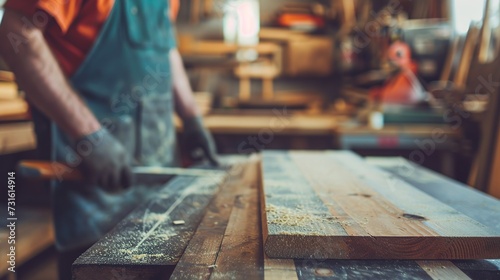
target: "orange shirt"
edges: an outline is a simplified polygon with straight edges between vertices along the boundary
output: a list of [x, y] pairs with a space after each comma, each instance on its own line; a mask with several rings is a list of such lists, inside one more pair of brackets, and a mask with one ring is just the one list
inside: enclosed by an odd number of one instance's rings
[[[87, 54], [91, 49], [98, 36], [100, 31], [111, 11], [115, 0], [15, 0], [8, 0], [5, 4], [5, 8], [14, 10], [26, 16], [35, 24], [47, 22], [45, 28], [45, 37], [63, 71], [70, 77], [84, 60]], [[170, 0], [171, 4], [171, 16], [174, 20], [179, 8], [179, 0]]]

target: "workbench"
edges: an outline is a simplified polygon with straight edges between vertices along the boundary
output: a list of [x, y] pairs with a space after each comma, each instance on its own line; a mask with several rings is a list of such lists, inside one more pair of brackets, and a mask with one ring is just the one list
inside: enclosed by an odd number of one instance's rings
[[[367, 156], [404, 156], [455, 179], [455, 156], [459, 148], [458, 144], [462, 136], [462, 131], [445, 124], [389, 124], [380, 129], [374, 129], [364, 124], [360, 124], [347, 116], [326, 113], [310, 114], [306, 112], [298, 112], [281, 108], [277, 108], [260, 114], [255, 111], [236, 110], [232, 112], [213, 114], [209, 114], [204, 117], [205, 124], [217, 140], [219, 152], [223, 154], [244, 153], [248, 151], [257, 152], [263, 149], [293, 149], [316, 150], [332, 149], [353, 150]], [[176, 125], [180, 129], [180, 120]]]
[[370, 155], [370, 151], [387, 152], [398, 154], [403, 154], [412, 161], [423, 165], [428, 164], [430, 160], [434, 160], [439, 157], [439, 164], [433, 168], [439, 168], [438, 170], [449, 177], [455, 178], [455, 163], [454, 154], [458, 151], [459, 147], [458, 143], [462, 135], [462, 131], [445, 124], [392, 124], [384, 126], [382, 129], [374, 129], [366, 125], [362, 125], [355, 123], [346, 122], [339, 125], [335, 131], [336, 147], [345, 150], [354, 150], [361, 153]]
[[[379, 260], [375, 261], [337, 260], [314, 260], [270, 259], [262, 252], [262, 232], [259, 206], [260, 158], [255, 155], [226, 172], [227, 177], [221, 180], [220, 171], [206, 178], [178, 177], [159, 189], [156, 198], [143, 204], [135, 210], [113, 230], [80, 257], [73, 265], [74, 279], [111, 279], [115, 277], [126, 276], [132, 279], [211, 279], [315, 279], [417, 279], [500, 279], [500, 260], [438, 261], [417, 261]], [[367, 158], [369, 163], [390, 173], [449, 206], [500, 233], [500, 201], [466, 186], [400, 158]], [[185, 225], [173, 225], [174, 220], [185, 220]]]

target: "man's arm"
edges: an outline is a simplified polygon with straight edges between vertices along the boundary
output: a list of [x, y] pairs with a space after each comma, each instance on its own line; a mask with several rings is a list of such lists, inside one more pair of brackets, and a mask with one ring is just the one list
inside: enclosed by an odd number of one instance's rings
[[[101, 127], [98, 121], [93, 114], [86, 106], [71, 87], [51, 51], [43, 35], [43, 30], [22, 22], [23, 16], [13, 11], [6, 10], [3, 20], [0, 26], [0, 53], [15, 74], [16, 80], [24, 90], [29, 101], [52, 120], [70, 137], [74, 140], [98, 131]], [[20, 43], [10, 42], [15, 38], [23, 38]]]
[[183, 120], [184, 130], [184, 142], [192, 158], [196, 160], [200, 160], [204, 158], [208, 159], [211, 164], [218, 165], [217, 154], [214, 140], [209, 132], [204, 126], [201, 114], [196, 104], [190, 84], [180, 55], [177, 49], [172, 49], [170, 52], [170, 61], [173, 80], [173, 87], [176, 111], [181, 119]]
[[[16, 76], [16, 80], [25, 91], [28, 100], [52, 120], [76, 143], [90, 143], [94, 145], [82, 159], [81, 166], [89, 183], [96, 184], [110, 191], [118, 191], [131, 185], [131, 178], [132, 174], [129, 165], [129, 159], [124, 148], [107, 130], [102, 128], [97, 119], [72, 88], [68, 82], [59, 65], [51, 52], [41, 29], [24, 24], [22, 15], [12, 11], [7, 10], [0, 26], [0, 53], [14, 72]], [[13, 45], [10, 39], [15, 37], [22, 40]]]
[[200, 115], [200, 112], [197, 106], [194, 98], [192, 89], [189, 82], [183, 63], [180, 53], [177, 49], [172, 49], [170, 52], [170, 59], [173, 82], [173, 87], [175, 103], [175, 107], [176, 111], [180, 118], [184, 120], [190, 118], [195, 117]]

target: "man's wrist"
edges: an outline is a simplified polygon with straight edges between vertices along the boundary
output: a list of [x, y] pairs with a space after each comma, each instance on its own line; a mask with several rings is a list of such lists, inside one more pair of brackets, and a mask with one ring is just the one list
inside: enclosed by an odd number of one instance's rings
[[184, 132], [188, 132], [201, 131], [204, 129], [203, 119], [201, 115], [197, 115], [195, 116], [183, 119], [183, 124]]

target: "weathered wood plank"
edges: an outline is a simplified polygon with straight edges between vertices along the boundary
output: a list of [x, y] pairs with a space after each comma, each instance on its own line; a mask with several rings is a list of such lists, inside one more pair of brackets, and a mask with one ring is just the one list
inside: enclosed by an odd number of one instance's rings
[[431, 170], [422, 167], [403, 158], [366, 158], [365, 160], [370, 164], [386, 171], [395, 176], [389, 179], [396, 184], [401, 180], [410, 184], [416, 188], [458, 211], [459, 212], [487, 226], [496, 232], [500, 234], [500, 200], [486, 194], [468, 186], [448, 178]]
[[262, 248], [260, 224], [260, 218], [258, 212], [259, 205], [257, 181], [260, 169], [256, 158], [255, 158], [238, 171], [234, 169], [228, 181], [221, 187], [221, 191], [213, 202], [208, 206], [208, 210], [173, 273], [171, 279], [255, 279], [262, 278], [262, 270], [263, 266], [262, 259]]
[[243, 178], [248, 177], [249, 168], [244, 168], [236, 167], [230, 171], [231, 175], [222, 187], [219, 193], [208, 207], [207, 211], [195, 233], [178, 263], [170, 279], [209, 279], [215, 266], [224, 235], [228, 224], [236, 196], [240, 194], [242, 190], [241, 186]]
[[[211, 177], [177, 177], [165, 186], [159, 189], [151, 189], [155, 194], [154, 198], [136, 209], [110, 232], [77, 259], [73, 265], [73, 279], [113, 279], [122, 276], [135, 277], [139, 279], [167, 279], [173, 270], [202, 218], [206, 208], [224, 177], [218, 173]], [[185, 220], [185, 225], [173, 225], [174, 220]]]
[[452, 263], [449, 261], [417, 261], [417, 264], [420, 265], [431, 278], [435, 280], [444, 279], [469, 280], [471, 278], [469, 277]]
[[391, 180], [392, 176], [367, 164], [360, 158], [349, 152], [265, 152], [263, 166], [266, 220], [262, 220], [264, 224], [265, 251], [270, 257], [287, 258], [384, 259], [467, 259], [500, 257], [500, 236], [491, 232], [489, 228], [464, 215], [402, 181], [395, 183]]
[[298, 280], [298, 278], [294, 260], [292, 259], [272, 259], [268, 257], [264, 253], [264, 279], [269, 280]]
[[252, 187], [247, 189], [243, 194], [236, 197], [234, 205], [217, 260], [210, 279], [262, 279], [263, 275], [263, 257], [261, 237], [260, 218], [258, 214], [259, 201], [257, 193], [257, 188], [254, 184]]

